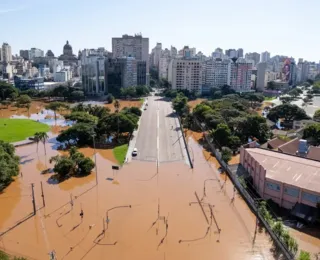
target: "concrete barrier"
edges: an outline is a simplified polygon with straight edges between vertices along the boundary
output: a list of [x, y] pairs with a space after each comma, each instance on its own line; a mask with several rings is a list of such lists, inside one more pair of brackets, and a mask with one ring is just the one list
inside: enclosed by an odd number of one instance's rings
[[184, 135], [183, 126], [182, 126], [180, 117], [177, 115], [178, 120], [179, 122], [180, 130], [181, 130], [184, 143], [186, 149], [187, 155], [190, 165], [190, 166], [193, 170], [193, 163], [191, 159], [189, 150], [188, 145], [186, 141], [186, 139]]

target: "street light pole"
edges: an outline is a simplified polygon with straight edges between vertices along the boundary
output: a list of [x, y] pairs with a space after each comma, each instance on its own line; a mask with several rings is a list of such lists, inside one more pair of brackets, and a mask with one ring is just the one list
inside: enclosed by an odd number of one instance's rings
[[95, 168], [96, 176], [96, 185], [98, 185], [98, 172], [97, 167], [96, 154], [95, 139], [95, 134], [92, 135], [93, 138], [94, 152]]

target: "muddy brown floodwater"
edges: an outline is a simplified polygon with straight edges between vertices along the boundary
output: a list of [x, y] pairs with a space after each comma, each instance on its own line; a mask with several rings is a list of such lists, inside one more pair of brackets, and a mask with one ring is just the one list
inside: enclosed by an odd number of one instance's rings
[[[0, 233], [6, 231], [32, 212], [31, 183], [34, 183], [37, 214], [22, 223], [0, 237], [0, 248], [10, 253], [27, 257], [29, 259], [49, 259], [48, 252], [55, 251], [57, 259], [110, 259], [115, 260], [124, 259], [151, 260], [222, 259], [275, 259], [271, 251], [272, 246], [269, 236], [263, 232], [256, 230], [255, 217], [241, 198], [237, 196], [232, 204], [233, 190], [232, 182], [228, 181], [221, 187], [224, 182], [220, 177], [215, 166], [208, 163], [202, 152], [202, 147], [190, 138], [189, 143], [194, 153], [195, 168], [191, 170], [184, 162], [161, 163], [157, 174], [156, 162], [144, 162], [134, 161], [124, 166], [114, 173], [111, 168], [114, 163], [106, 159], [103, 153], [97, 153], [97, 166], [98, 174], [93, 173], [85, 178], [72, 178], [60, 184], [52, 184], [48, 181], [50, 174], [41, 175], [40, 170], [51, 166], [48, 158], [59, 153], [52, 149], [53, 143], [47, 143], [47, 155], [44, 155], [43, 145], [39, 145], [39, 152], [37, 153], [35, 144], [17, 148], [16, 152], [21, 158], [22, 177], [17, 178], [0, 196]], [[204, 215], [196, 199], [195, 191], [203, 203]], [[42, 201], [40, 182], [43, 182], [45, 208]], [[92, 157], [93, 151], [86, 147], [85, 153]], [[208, 204], [212, 205], [212, 215]]]

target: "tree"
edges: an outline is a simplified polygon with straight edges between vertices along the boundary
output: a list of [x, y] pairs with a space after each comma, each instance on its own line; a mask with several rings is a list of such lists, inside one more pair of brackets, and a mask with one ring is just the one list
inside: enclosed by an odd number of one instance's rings
[[233, 90], [231, 86], [227, 85], [225, 85], [221, 87], [221, 92], [223, 96], [225, 95], [232, 94], [236, 93], [235, 90]]
[[91, 124], [85, 123], [76, 123], [71, 127], [65, 130], [57, 137], [57, 141], [64, 143], [68, 143], [69, 145], [74, 144], [76, 144], [80, 146], [87, 145], [91, 145], [92, 143], [92, 137], [95, 133], [93, 129], [95, 127]]
[[227, 165], [228, 163], [232, 158], [232, 152], [230, 148], [226, 147], [222, 147], [221, 153], [221, 157], [224, 162], [226, 162]]
[[231, 135], [233, 136], [229, 136], [227, 143], [228, 141], [228, 147], [230, 147], [232, 151], [234, 151], [238, 150], [238, 147], [239, 149], [241, 145], [241, 141], [239, 137], [237, 136]]
[[29, 110], [31, 102], [31, 98], [27, 95], [22, 95], [20, 96], [19, 96], [16, 102], [17, 107], [25, 107], [29, 109], [27, 110]]
[[41, 140], [40, 139], [40, 133], [38, 132], [37, 131], [34, 135], [34, 140], [37, 144], [37, 154], [38, 152], [38, 145]]
[[16, 97], [18, 94], [18, 89], [16, 88], [11, 84], [0, 81], [0, 98], [1, 100], [5, 100], [9, 98]]
[[305, 251], [301, 250], [299, 255], [297, 259], [298, 260], [311, 260], [311, 256], [310, 253]]
[[46, 106], [46, 109], [55, 111], [54, 112], [54, 114], [55, 122], [57, 118], [56, 113], [58, 111], [63, 108], [66, 109], [70, 108], [69, 107], [68, 105], [62, 102], [53, 102]]
[[119, 112], [120, 106], [121, 106], [119, 101], [116, 99], [114, 103], [115, 112]]
[[303, 138], [315, 143], [317, 146], [320, 144], [320, 123], [313, 123], [315, 124], [311, 124], [306, 127], [305, 128], [303, 134]]
[[115, 97], [111, 94], [108, 94], [106, 98], [107, 103], [110, 104], [113, 102], [114, 98]]
[[172, 106], [175, 111], [176, 111], [179, 116], [182, 116], [188, 114], [188, 112], [189, 108], [187, 102], [188, 104], [188, 98], [181, 93], [178, 93], [177, 97], [172, 100]]
[[73, 112], [69, 115], [67, 115], [66, 114], [65, 119], [75, 121], [78, 123], [87, 123], [96, 124], [98, 121], [98, 117], [91, 115], [86, 112]]
[[284, 104], [271, 108], [267, 116], [271, 121], [276, 122], [278, 119], [283, 118], [287, 121], [298, 120], [309, 119], [309, 117], [304, 110], [300, 108], [296, 105], [290, 104]]
[[241, 129], [238, 129], [237, 134], [242, 137], [242, 141], [247, 141], [249, 137], [254, 137], [258, 139], [260, 143], [263, 143], [267, 141], [270, 136], [270, 133], [268, 125], [266, 124], [266, 120], [265, 118], [258, 115], [251, 115], [247, 116], [246, 121], [241, 125]]
[[7, 109], [11, 103], [11, 101], [9, 100], [4, 100], [0, 102], [2, 103], [1, 104], [5, 106]]
[[226, 146], [231, 135], [231, 132], [228, 126], [228, 125], [222, 123], [218, 125], [216, 129], [211, 132], [211, 136], [217, 144], [219, 144], [222, 148], [222, 146]]
[[72, 100], [76, 100], [79, 101], [84, 99], [84, 92], [79, 90], [77, 90], [72, 92], [71, 91], [70, 97]]
[[17, 176], [19, 172], [19, 157], [15, 155], [15, 150], [14, 146], [1, 140], [0, 141], [0, 192], [8, 185], [12, 182], [14, 176]]
[[52, 95], [56, 97], [63, 97], [64, 100], [66, 100], [64, 99], [70, 96], [70, 89], [66, 86], [61, 85], [57, 87], [52, 90]]
[[46, 141], [47, 141], [49, 137], [46, 132], [39, 132], [37, 133], [38, 135], [39, 140], [43, 143], [45, 152], [45, 156], [46, 154], [46, 145], [45, 147]]
[[313, 120], [317, 122], [320, 122], [320, 109], [318, 109], [315, 113], [313, 117]]
[[58, 156], [60, 155], [55, 156], [50, 159], [50, 163], [55, 161], [54, 172], [56, 172], [59, 176], [60, 180], [62, 180], [68, 177], [73, 176], [81, 176], [90, 174], [92, 170], [95, 166], [94, 162], [88, 157], [86, 157], [81, 153], [74, 147], [71, 147], [70, 151], [69, 152], [69, 156]]
[[123, 108], [122, 112], [126, 113], [130, 113], [134, 114], [138, 116], [141, 116], [142, 112], [141, 112], [140, 108], [136, 107], [132, 107], [128, 108], [127, 107]]
[[293, 98], [291, 96], [285, 95], [280, 97], [280, 102], [281, 100], [282, 104], [290, 104], [293, 100]]
[[149, 94], [150, 91], [149, 90], [147, 86], [137, 86], [136, 89], [136, 96], [141, 97], [146, 95]]
[[301, 89], [299, 88], [295, 88], [291, 89], [288, 93], [288, 95], [289, 95], [295, 98], [299, 96], [299, 95], [303, 93]]

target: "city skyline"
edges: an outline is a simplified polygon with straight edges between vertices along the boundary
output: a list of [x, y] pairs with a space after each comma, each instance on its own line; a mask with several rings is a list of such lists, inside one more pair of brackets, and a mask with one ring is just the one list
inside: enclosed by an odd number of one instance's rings
[[[198, 6], [188, 5], [179, 0], [172, 2], [165, 0], [160, 5], [151, 1], [138, 1], [132, 2], [125, 0], [120, 3], [111, 1], [93, 0], [91, 6], [73, 0], [66, 2], [59, 0], [51, 3], [37, 0], [33, 0], [26, 5], [23, 0], [13, 0], [0, 4], [0, 23], [6, 24], [10, 18], [10, 26], [3, 28], [2, 42], [7, 42], [11, 45], [13, 54], [18, 54], [21, 49], [39, 48], [45, 51], [52, 50], [56, 57], [62, 53], [63, 46], [68, 39], [75, 53], [82, 49], [104, 47], [110, 52], [112, 48], [112, 37], [120, 37], [124, 34], [133, 35], [137, 32], [150, 39], [149, 53], [158, 41], [162, 43], [163, 48], [168, 48], [172, 45], [179, 49], [186, 45], [197, 48], [197, 52], [201, 51], [208, 56], [218, 47], [223, 49], [244, 48], [244, 53], [253, 52], [261, 53], [267, 51], [273, 55], [285, 55], [317, 62], [320, 60], [320, 56], [317, 51], [317, 39], [313, 32], [317, 29], [316, 11], [320, 4], [314, 0], [308, 5], [295, 1], [269, 1], [267, 5], [251, 0], [244, 0], [240, 6], [236, 0], [231, 0], [227, 3], [204, 0], [199, 2]], [[301, 21], [295, 18], [302, 14], [309, 14]], [[235, 8], [231, 8], [233, 4]]]

